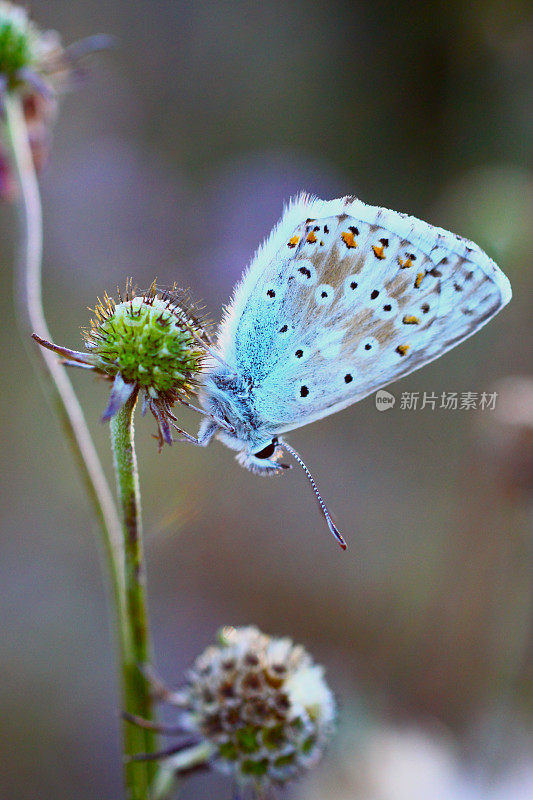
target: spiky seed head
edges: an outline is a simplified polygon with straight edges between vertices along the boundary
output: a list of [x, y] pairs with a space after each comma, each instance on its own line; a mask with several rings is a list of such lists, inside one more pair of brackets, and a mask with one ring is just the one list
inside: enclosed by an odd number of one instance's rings
[[83, 331], [87, 352], [80, 352], [56, 345], [33, 333], [33, 338], [42, 346], [58, 354], [66, 365], [87, 368], [113, 381], [110, 399], [101, 421], [110, 420], [132, 396], [142, 395], [142, 415], [149, 409], [157, 422], [159, 447], [173, 442], [172, 428], [183, 434], [172, 411], [175, 402], [187, 403], [186, 396], [195, 391], [198, 374], [201, 370], [205, 356], [209, 350], [208, 337], [198, 317], [188, 302], [185, 309], [186, 296], [175, 287], [170, 291], [158, 292], [154, 282], [148, 291], [138, 296], [128, 279], [124, 298], [120, 293], [118, 303], [106, 293], [93, 311], [95, 315], [88, 328]]
[[335, 710], [334, 698], [324, 679], [323, 668], [315, 663], [303, 647], [296, 645], [288, 638], [274, 638], [261, 633], [256, 627], [222, 628], [218, 644], [207, 648], [198, 658], [189, 674], [184, 704], [187, 710], [187, 726], [212, 744], [212, 763], [215, 768], [233, 774], [239, 782], [251, 781], [260, 785], [285, 783], [313, 767], [321, 756], [332, 732]]
[[88, 329], [83, 332], [86, 346], [94, 358], [93, 362], [97, 370], [113, 378], [119, 373], [125, 383], [135, 383], [141, 389], [145, 389], [153, 398], [165, 397], [172, 403], [178, 394], [192, 391], [194, 375], [200, 371], [205, 351], [198, 343], [201, 332], [195, 319], [169, 297], [158, 296], [153, 285], [145, 294], [116, 302], [106, 294], [94, 310], [95, 316]]

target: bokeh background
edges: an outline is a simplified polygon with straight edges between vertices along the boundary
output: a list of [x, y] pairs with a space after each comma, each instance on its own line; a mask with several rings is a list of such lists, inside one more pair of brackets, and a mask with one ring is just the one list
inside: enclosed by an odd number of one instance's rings
[[[214, 322], [256, 246], [280, 216], [284, 201], [302, 188], [327, 199], [348, 194], [421, 217], [476, 240], [506, 270], [514, 287], [514, 300], [488, 327], [457, 349], [391, 389], [399, 399], [401, 391], [499, 391], [495, 412], [376, 410], [373, 398], [289, 436], [311, 467], [351, 546], [343, 554], [326, 531], [303, 475], [297, 469], [277, 480], [260, 479], [241, 469], [219, 443], [204, 451], [178, 445], [156, 454], [153, 419], [138, 420], [137, 431], [143, 498], [151, 616], [157, 667], [169, 683], [179, 683], [184, 671], [221, 625], [256, 623], [267, 632], [292, 635], [324, 664], [339, 702], [339, 730], [326, 758], [305, 786], [294, 786], [289, 796], [359, 800], [520, 800], [533, 796], [531, 585], [533, 507], [532, 332], [533, 252], [533, 21], [529, 2], [348, 2], [313, 0], [216, 3], [151, 0], [33, 0], [30, 10], [43, 27], [59, 29], [66, 43], [100, 31], [117, 36], [117, 48], [94, 59], [91, 81], [65, 99], [41, 182], [45, 214], [45, 304], [55, 341], [76, 348], [96, 297], [131, 275], [142, 288], [152, 281], [189, 287]], [[3, 343], [1, 351], [2, 556], [0, 567], [1, 798], [25, 799], [120, 797], [116, 679], [95, 523], [73, 463], [16, 331], [11, 292], [16, 215], [8, 204], [0, 208]], [[98, 422], [108, 389], [87, 374], [74, 374], [75, 383], [111, 479], [108, 430]], [[209, 774], [189, 781], [183, 798], [231, 797], [228, 781]], [[179, 418], [194, 432], [199, 419], [184, 411]]]

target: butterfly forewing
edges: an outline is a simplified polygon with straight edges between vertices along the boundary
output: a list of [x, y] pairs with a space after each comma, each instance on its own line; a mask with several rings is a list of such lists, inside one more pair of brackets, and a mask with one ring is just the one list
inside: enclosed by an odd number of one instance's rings
[[340, 409], [429, 362], [477, 330], [510, 299], [509, 282], [494, 263], [476, 245], [453, 234], [396, 212], [366, 205], [352, 197], [326, 203], [301, 198], [292, 205], [266, 245], [261, 249], [238, 291], [221, 332], [222, 352], [255, 387], [256, 409], [261, 418], [279, 431], [292, 429]]

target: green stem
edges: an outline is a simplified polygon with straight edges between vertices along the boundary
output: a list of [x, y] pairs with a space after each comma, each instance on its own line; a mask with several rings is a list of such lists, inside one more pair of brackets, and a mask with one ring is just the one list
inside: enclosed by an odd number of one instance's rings
[[[17, 317], [25, 343], [29, 346], [31, 333], [37, 333], [42, 339], [51, 340], [43, 310], [41, 270], [42, 256], [42, 213], [39, 188], [33, 163], [26, 124], [20, 100], [17, 96], [8, 94], [4, 99], [6, 128], [11, 143], [13, 168], [18, 180], [21, 196], [20, 208], [22, 245], [18, 260], [16, 301]], [[115, 601], [118, 607], [122, 601], [121, 526], [113, 498], [90, 434], [80, 405], [64, 368], [52, 352], [30, 344], [40, 361], [42, 376], [78, 465], [101, 527], [103, 542], [112, 578]]]
[[[137, 397], [137, 391], [132, 396], [111, 420], [111, 436], [118, 490], [122, 511], [125, 564], [125, 589], [127, 633], [122, 665], [123, 677], [123, 704], [126, 711], [149, 720], [153, 719], [150, 686], [139, 667], [151, 661], [151, 651], [148, 621], [144, 564], [139, 482], [134, 440], [134, 427], [133, 418]], [[125, 765], [125, 778], [128, 796], [132, 800], [146, 800], [149, 795], [149, 787], [156, 770], [155, 765], [149, 762], [129, 763]], [[125, 722], [124, 733], [124, 753], [126, 757], [141, 753], [154, 752], [156, 740], [153, 732]]]
[[[149, 689], [137, 665], [149, 657], [143, 587], [138, 583], [141, 571], [132, 570], [132, 564], [143, 564], [138, 534], [135, 554], [132, 548], [134, 542], [127, 536], [123, 541], [123, 528], [81, 408], [65, 370], [54, 354], [45, 349], [34, 347], [33, 352], [40, 360], [41, 374], [76, 460], [99, 521], [112, 586], [123, 691], [124, 708], [134, 713], [150, 717]], [[22, 243], [18, 265], [17, 317], [25, 341], [29, 342], [31, 333], [36, 333], [43, 339], [51, 341], [42, 305], [41, 265], [42, 261], [42, 213], [39, 189], [29, 144], [27, 127], [19, 98], [9, 94], [5, 99], [5, 126], [11, 144], [13, 169], [20, 185], [21, 239]], [[148, 796], [148, 779], [154, 770], [154, 766], [131, 765], [126, 768], [129, 797], [133, 800], [146, 800]], [[135, 728], [128, 726], [124, 731], [124, 748], [126, 753], [148, 752], [153, 745], [151, 735], [139, 735]], [[131, 592], [136, 583], [141, 588]], [[125, 545], [129, 549], [125, 558], [124, 552]], [[126, 594], [126, 582], [131, 590]]]

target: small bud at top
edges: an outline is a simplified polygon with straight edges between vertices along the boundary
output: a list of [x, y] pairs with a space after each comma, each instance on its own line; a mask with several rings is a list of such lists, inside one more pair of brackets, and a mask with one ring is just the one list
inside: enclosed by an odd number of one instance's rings
[[333, 696], [324, 679], [322, 667], [315, 664], [307, 652], [287, 638], [274, 638], [263, 634], [255, 627], [223, 628], [219, 638], [220, 644], [209, 647], [199, 656], [188, 676], [188, 687], [182, 694], [182, 706], [186, 712], [184, 727], [198, 734], [212, 746], [212, 763], [215, 768], [231, 773], [241, 782], [248, 780], [259, 784], [283, 784], [314, 766], [321, 756], [332, 731], [335, 709]]
[[[58, 96], [76, 77], [84, 75], [85, 71], [82, 66], [83, 59], [94, 51], [110, 46], [111, 38], [104, 36], [93, 36], [65, 48], [57, 31], [41, 31], [28, 16], [26, 8], [4, 0], [0, 0], [0, 116], [4, 111], [6, 95], [17, 95], [21, 101], [35, 167], [38, 172], [47, 158], [51, 136], [51, 130], [56, 117]], [[0, 199], [12, 200], [16, 194], [16, 188], [5, 143], [0, 139]]]
[[38, 31], [29, 20], [25, 9], [8, 2], [0, 2], [0, 73], [7, 79], [10, 89], [17, 80], [17, 74], [20, 69], [30, 66], [35, 59], [39, 36]]
[[44, 84], [50, 74], [56, 71], [58, 62], [63, 51], [59, 36], [55, 31], [42, 31], [29, 19], [26, 9], [13, 3], [0, 0], [0, 75], [6, 89], [11, 91], [21, 86], [29, 85], [38, 90], [42, 88], [46, 91]]

